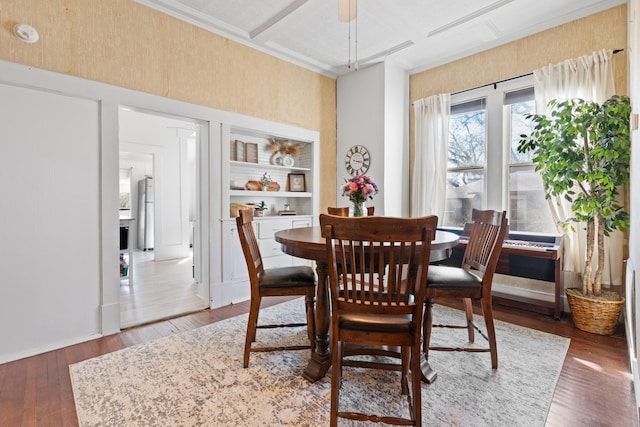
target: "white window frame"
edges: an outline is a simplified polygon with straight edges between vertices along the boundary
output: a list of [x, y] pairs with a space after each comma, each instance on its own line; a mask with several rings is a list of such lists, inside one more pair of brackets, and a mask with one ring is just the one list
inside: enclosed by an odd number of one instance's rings
[[[532, 74], [489, 85], [451, 95], [451, 106], [483, 98], [486, 104], [486, 140], [484, 194], [482, 202], [482, 209], [507, 210], [509, 203], [510, 134], [508, 130], [510, 125], [510, 118], [504, 107], [504, 97], [506, 92], [532, 87], [534, 83]], [[493, 189], [489, 193], [488, 189]]]

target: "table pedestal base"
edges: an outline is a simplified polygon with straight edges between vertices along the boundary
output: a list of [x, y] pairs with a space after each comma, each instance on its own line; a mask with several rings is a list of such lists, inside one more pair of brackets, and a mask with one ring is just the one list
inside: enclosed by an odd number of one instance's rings
[[315, 350], [312, 354], [306, 369], [303, 373], [303, 377], [309, 381], [314, 382], [324, 377], [331, 365], [331, 358], [329, 334], [330, 322], [330, 307], [328, 281], [328, 267], [325, 262], [317, 261], [316, 269], [317, 275], [317, 293], [315, 314], [316, 332]]
[[317, 354], [319, 353], [314, 352], [309, 362], [302, 375], [306, 379], [311, 382], [314, 382], [324, 377], [328, 370], [331, 365], [331, 358], [330, 353], [324, 356]]
[[421, 356], [420, 368], [422, 373], [422, 381], [428, 384], [432, 384], [437, 378], [437, 373], [430, 367], [429, 363], [425, 357], [423, 352]]

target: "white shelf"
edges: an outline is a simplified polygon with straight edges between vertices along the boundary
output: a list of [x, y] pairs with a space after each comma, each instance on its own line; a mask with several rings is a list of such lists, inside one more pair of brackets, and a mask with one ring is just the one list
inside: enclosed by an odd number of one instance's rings
[[[259, 122], [254, 126], [223, 124], [222, 129], [221, 156], [229, 160], [223, 164], [222, 175], [223, 183], [222, 218], [228, 217], [232, 203], [244, 204], [265, 201], [271, 214], [283, 209], [288, 205], [291, 210], [303, 215], [317, 216], [318, 211], [319, 173], [318, 169], [319, 149], [319, 134], [315, 131], [311, 131], [271, 122]], [[277, 153], [273, 153], [271, 144], [274, 139], [288, 142], [297, 146], [294, 153], [289, 153], [293, 160], [293, 166], [286, 166], [277, 161]], [[265, 173], [279, 186], [279, 191], [257, 191], [243, 190], [249, 181], [259, 181]], [[289, 187], [290, 174], [304, 175], [304, 191], [287, 191]], [[244, 155], [239, 151], [240, 143], [244, 146]], [[250, 155], [247, 155], [247, 147], [251, 147]], [[244, 161], [251, 157], [251, 162]]]
[[239, 161], [234, 161], [230, 161], [231, 166], [237, 167], [243, 167], [251, 169], [278, 170], [285, 170], [299, 172], [310, 172], [311, 170], [310, 168], [298, 167], [289, 167], [277, 165], [256, 163]]
[[301, 192], [271, 191], [259, 191], [237, 190], [230, 190], [229, 195], [232, 196], [262, 197], [263, 198], [267, 197], [288, 198], [305, 198], [312, 197], [312, 192]]

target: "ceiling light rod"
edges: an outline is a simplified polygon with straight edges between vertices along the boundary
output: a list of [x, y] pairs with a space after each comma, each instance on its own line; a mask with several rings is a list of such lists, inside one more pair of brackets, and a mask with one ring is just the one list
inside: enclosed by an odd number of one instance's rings
[[[359, 67], [358, 60], [358, 24], [357, 15], [354, 21], [355, 23], [355, 45], [354, 43], [355, 49], [355, 61], [354, 70], [358, 72]], [[353, 0], [355, 4], [356, 1], [357, 0]]]
[[357, 0], [338, 0], [338, 6], [339, 12], [338, 14], [339, 22], [349, 22], [357, 17]]
[[351, 21], [354, 21], [355, 27], [355, 40], [354, 44], [355, 56], [354, 70], [358, 71], [358, 42], [357, 37], [358, 33], [357, 20], [357, 0], [338, 0], [338, 14], [339, 22], [343, 22], [348, 23], [348, 54], [349, 56], [347, 66], [348, 70], [352, 68], [351, 53]]

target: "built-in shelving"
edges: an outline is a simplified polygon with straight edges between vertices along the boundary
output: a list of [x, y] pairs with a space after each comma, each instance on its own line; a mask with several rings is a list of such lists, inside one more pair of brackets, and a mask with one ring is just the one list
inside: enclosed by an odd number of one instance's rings
[[[254, 217], [254, 226], [265, 268], [306, 264], [310, 262], [283, 253], [280, 246], [272, 237], [275, 232], [282, 229], [317, 225], [319, 210], [319, 132], [283, 124], [247, 118], [235, 124], [221, 123], [221, 156], [226, 161], [221, 162], [222, 202], [220, 208], [222, 266], [218, 283], [212, 285], [212, 299], [224, 305], [245, 300], [250, 297], [247, 270], [237, 232], [235, 219], [232, 215], [231, 205], [258, 203], [263, 201], [268, 205], [263, 217]], [[279, 191], [256, 191], [247, 189], [247, 182], [260, 180], [264, 173], [269, 174], [273, 181], [278, 182]], [[284, 153], [273, 152], [272, 140], [297, 146], [294, 155], [284, 160]], [[289, 180], [290, 173], [298, 176], [296, 181], [292, 175], [291, 181], [294, 186], [301, 184], [300, 178], [304, 175], [303, 188], [298, 191], [290, 191]], [[296, 215], [278, 215], [288, 208]], [[255, 188], [255, 182], [250, 187]]]
[[[284, 211], [287, 205], [290, 210], [297, 212], [297, 216], [318, 216], [318, 180], [317, 176], [318, 150], [318, 133], [277, 123], [265, 123], [261, 129], [222, 124], [222, 135], [223, 157], [229, 160], [224, 164], [223, 179], [223, 218], [231, 218], [231, 204], [253, 204], [265, 202], [267, 206], [264, 217], [277, 216], [280, 211]], [[266, 172], [278, 185], [279, 191], [254, 191], [249, 182], [259, 181]], [[293, 175], [304, 176], [302, 189], [293, 191], [289, 181], [294, 179]], [[275, 140], [283, 147], [294, 148], [293, 152], [273, 150]], [[240, 191], [239, 187], [246, 188]]]

